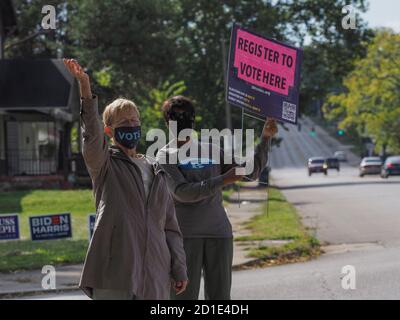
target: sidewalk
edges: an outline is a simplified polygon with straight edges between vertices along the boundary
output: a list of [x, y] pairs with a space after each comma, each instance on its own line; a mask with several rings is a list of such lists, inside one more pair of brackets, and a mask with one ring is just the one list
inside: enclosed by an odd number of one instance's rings
[[[34, 270], [21, 272], [5, 273], [0, 273], [0, 299], [5, 299], [13, 297], [61, 291], [76, 290], [79, 282], [81, 272], [83, 265], [80, 264], [76, 265], [56, 266], [56, 290], [43, 290], [41, 284], [42, 279], [44, 275], [40, 270]], [[243, 228], [242, 224], [252, 218], [252, 217], [261, 213], [262, 207], [267, 198], [266, 188], [257, 188], [257, 182], [251, 182], [240, 188], [240, 201], [238, 201], [238, 193], [234, 192], [230, 197], [229, 202], [226, 206], [227, 213], [232, 225], [234, 237], [248, 235], [249, 231]], [[246, 257], [246, 250], [251, 247], [258, 246], [258, 242], [234, 242], [234, 250], [233, 269], [235, 270], [257, 259]]]

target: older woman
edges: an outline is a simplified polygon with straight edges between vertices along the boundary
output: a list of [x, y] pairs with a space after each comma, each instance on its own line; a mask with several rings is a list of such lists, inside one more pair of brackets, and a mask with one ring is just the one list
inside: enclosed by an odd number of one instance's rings
[[[65, 66], [79, 82], [81, 94], [81, 117], [83, 133], [83, 156], [93, 184], [96, 208], [96, 220], [94, 232], [87, 254], [79, 287], [92, 299], [168, 299], [172, 282], [175, 292], [180, 293], [185, 290], [187, 282], [187, 272], [181, 232], [176, 219], [173, 201], [168, 191], [163, 172], [143, 155], [137, 153], [136, 147], [141, 135], [139, 110], [133, 102], [125, 99], [117, 99], [105, 108], [103, 115], [103, 124], [99, 119], [97, 99], [91, 92], [89, 77], [75, 60], [64, 59]], [[109, 147], [104, 135], [111, 137], [112, 145]]]

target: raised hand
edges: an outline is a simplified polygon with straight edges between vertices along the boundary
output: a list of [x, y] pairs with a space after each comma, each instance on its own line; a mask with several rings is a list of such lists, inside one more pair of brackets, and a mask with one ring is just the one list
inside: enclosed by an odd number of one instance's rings
[[270, 118], [267, 118], [265, 123], [264, 126], [262, 135], [266, 138], [272, 138], [278, 131], [278, 129], [277, 124], [275, 120]]
[[63, 59], [64, 64], [69, 72], [78, 80], [80, 86], [81, 96], [84, 98], [91, 98], [92, 96], [90, 85], [90, 80], [88, 75], [79, 64], [76, 60], [72, 59]]

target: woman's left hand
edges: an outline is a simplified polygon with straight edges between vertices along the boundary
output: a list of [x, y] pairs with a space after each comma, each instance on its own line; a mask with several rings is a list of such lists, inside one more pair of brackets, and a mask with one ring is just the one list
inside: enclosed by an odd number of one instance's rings
[[188, 280], [185, 280], [181, 281], [177, 281], [173, 282], [173, 286], [175, 290], [176, 294], [177, 295], [178, 295], [185, 291], [186, 288], [188, 283]]

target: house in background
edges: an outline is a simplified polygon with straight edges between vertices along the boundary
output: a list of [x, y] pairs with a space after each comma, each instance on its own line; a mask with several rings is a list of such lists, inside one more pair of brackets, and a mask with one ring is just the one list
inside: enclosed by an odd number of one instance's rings
[[49, 60], [0, 60], [0, 187], [6, 188], [27, 186], [36, 187], [65, 186], [71, 169], [71, 125], [79, 119], [79, 95], [77, 83], [64, 67], [62, 60]]
[[[73, 172], [73, 177], [80, 176], [87, 180], [87, 171], [80, 154], [71, 155], [71, 129], [74, 123], [77, 124], [79, 120], [79, 89], [76, 81], [66, 69], [62, 61], [58, 59], [4, 59], [4, 47], [5, 39], [12, 34], [18, 33], [15, 11], [11, 0], [0, 0], [0, 190], [6, 190], [23, 188], [66, 187], [71, 185], [69, 178]], [[77, 139], [78, 147], [80, 151], [80, 139]], [[78, 138], [81, 132], [78, 127]]]

